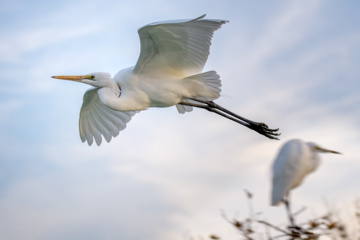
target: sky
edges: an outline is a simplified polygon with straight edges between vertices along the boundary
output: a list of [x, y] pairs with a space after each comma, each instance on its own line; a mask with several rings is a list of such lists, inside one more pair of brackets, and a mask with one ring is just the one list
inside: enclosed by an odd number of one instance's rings
[[[316, 0], [292, 1], [208, 1], [134, 0], [128, 1], [100, 0], [91, 1], [77, 0], [47, 1], [1, 0], [0, 9], [0, 240], [56, 240], [139, 239], [173, 240], [198, 239], [214, 234], [237, 240], [239, 235], [221, 215], [224, 211], [229, 218], [246, 219], [249, 210], [244, 188], [254, 194], [253, 205], [263, 218], [280, 225], [287, 222], [284, 208], [270, 206], [270, 167], [279, 149], [287, 140], [295, 138], [316, 142], [324, 147], [339, 151], [342, 155], [322, 155], [322, 163], [318, 171], [307, 178], [302, 186], [292, 192], [294, 210], [307, 206], [302, 218], [322, 215], [329, 209], [349, 209], [359, 197], [360, 147], [360, 67], [360, 4], [354, 1]], [[115, 75], [121, 69], [136, 64], [140, 47], [137, 30], [148, 23], [173, 19], [189, 19], [198, 17], [205, 13], [208, 18], [230, 20], [214, 35], [208, 61], [203, 71], [216, 70], [222, 78], [222, 93], [217, 103], [245, 117], [266, 123], [272, 128], [280, 128], [281, 136], [279, 141], [268, 139], [246, 128], [201, 109], [180, 116], [175, 107], [150, 109], [137, 114], [120, 134], [109, 143], [104, 142], [100, 147], [81, 142], [78, 131], [78, 120], [83, 94], [90, 86], [49, 78], [54, 75], [79, 74], [102, 71]]]

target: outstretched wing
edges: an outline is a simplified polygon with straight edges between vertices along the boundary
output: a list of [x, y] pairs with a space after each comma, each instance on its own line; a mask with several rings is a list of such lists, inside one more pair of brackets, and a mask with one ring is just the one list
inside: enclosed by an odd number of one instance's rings
[[228, 21], [222, 20], [202, 19], [206, 16], [204, 15], [192, 20], [176, 20], [152, 23], [143, 27], [138, 30], [141, 44], [141, 50], [139, 58], [133, 72], [152, 74], [150, 73], [177, 74], [181, 77], [189, 76], [201, 72], [207, 60], [209, 54], [209, 50], [214, 31], [220, 28], [220, 26]]
[[83, 98], [83, 102], [80, 113], [79, 125], [80, 137], [83, 142], [87, 141], [89, 145], [92, 145], [94, 138], [97, 145], [100, 145], [102, 141], [102, 135], [108, 143], [112, 138], [117, 136], [121, 130], [125, 129], [126, 123], [130, 121], [132, 116], [137, 112], [133, 111], [126, 111], [128, 112], [115, 111], [109, 108], [103, 104], [100, 100], [97, 92], [99, 88], [92, 88], [85, 93]]

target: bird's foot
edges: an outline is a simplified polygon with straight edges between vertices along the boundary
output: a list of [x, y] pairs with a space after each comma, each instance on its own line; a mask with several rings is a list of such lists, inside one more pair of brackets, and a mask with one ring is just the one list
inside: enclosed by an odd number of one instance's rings
[[259, 126], [264, 128], [268, 128], [268, 125], [264, 123], [260, 122], [252, 122], [255, 124]]
[[250, 124], [249, 123], [249, 128], [259, 133], [260, 134], [265, 136], [269, 138], [270, 139], [279, 140], [278, 136], [282, 135], [280, 134], [282, 133], [278, 133], [279, 128], [273, 129], [269, 128], [265, 123], [254, 122]]
[[247, 119], [236, 114], [218, 105], [212, 101], [208, 101], [206, 102], [205, 102], [209, 108], [214, 109], [218, 109], [224, 112], [241, 121], [245, 122], [245, 124], [244, 125], [257, 132], [271, 139], [274, 139], [279, 140], [278, 137], [281, 134], [276, 132], [280, 129], [279, 128], [275, 129], [270, 129], [267, 124], [261, 122], [257, 122]]

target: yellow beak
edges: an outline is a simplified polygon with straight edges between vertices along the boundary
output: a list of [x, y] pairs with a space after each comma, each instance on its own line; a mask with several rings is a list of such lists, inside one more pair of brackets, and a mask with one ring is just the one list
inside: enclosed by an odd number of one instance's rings
[[76, 81], [80, 81], [85, 78], [86, 78], [85, 76], [81, 75], [77, 76], [52, 76], [52, 78], [64, 80]]
[[340, 154], [342, 153], [332, 150], [327, 150], [327, 152], [335, 154]]
[[336, 154], [341, 154], [341, 153], [336, 151], [324, 148], [320, 147], [317, 147], [317, 149], [322, 151], [325, 152]]

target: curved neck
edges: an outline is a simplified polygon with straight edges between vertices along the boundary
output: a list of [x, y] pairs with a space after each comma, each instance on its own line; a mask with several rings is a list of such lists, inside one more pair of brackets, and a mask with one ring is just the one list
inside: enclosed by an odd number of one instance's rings
[[[119, 87], [103, 87], [98, 90], [98, 94], [101, 102], [108, 107], [114, 110], [120, 110], [113, 104], [115, 104], [117, 99], [120, 97], [121, 93], [121, 91]], [[119, 86], [116, 84], [115, 82], [116, 86]]]
[[120, 96], [121, 92], [121, 88], [115, 81], [111, 81], [110, 83], [109, 81], [109, 85], [111, 86], [105, 87], [102, 88], [108, 88], [112, 90], [114, 90], [112, 91], [118, 94], [118, 98]]
[[121, 88], [116, 84], [118, 87], [116, 88], [104, 87], [98, 90], [98, 94], [101, 102], [106, 106], [113, 110], [118, 111], [134, 111], [143, 110], [144, 108], [137, 100], [136, 98], [129, 96], [126, 95], [124, 91], [120, 90]]

